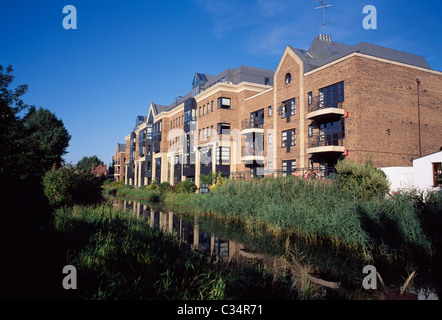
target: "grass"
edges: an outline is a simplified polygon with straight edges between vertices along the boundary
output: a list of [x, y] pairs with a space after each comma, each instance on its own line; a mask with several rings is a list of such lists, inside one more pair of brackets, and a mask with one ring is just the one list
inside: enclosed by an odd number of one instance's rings
[[275, 279], [269, 270], [261, 268], [245, 268], [233, 262], [226, 266], [218, 265], [206, 255], [197, 251], [183, 249], [177, 239], [156, 229], [151, 228], [146, 221], [106, 205], [90, 207], [79, 206], [60, 208], [54, 214], [54, 226], [63, 242], [70, 244], [69, 252], [66, 263], [76, 266], [80, 283], [78, 295], [85, 299], [208, 299], [248, 299], [252, 298], [263, 299], [285, 299], [300, 298], [291, 290], [293, 283], [288, 279]]
[[[355, 191], [342, 186], [342, 181], [304, 180], [292, 176], [278, 179], [267, 178], [248, 181], [227, 180], [214, 192], [207, 194], [187, 194], [168, 192], [160, 193], [158, 204], [173, 211], [215, 216], [228, 222], [236, 221], [244, 224], [249, 234], [258, 234], [264, 230], [274, 235], [291, 235], [302, 241], [312, 244], [323, 244], [337, 248], [343, 248], [357, 252], [365, 261], [373, 261], [375, 255], [391, 259], [419, 256], [424, 259], [440, 259], [442, 243], [439, 229], [442, 225], [442, 196], [431, 194], [425, 197], [423, 193], [416, 192], [398, 193], [393, 195], [375, 194], [370, 186], [370, 197], [362, 194], [362, 189]], [[150, 191], [127, 188], [127, 195], [134, 199], [147, 199]], [[117, 195], [124, 192], [117, 191]]]
[[369, 260], [373, 259], [373, 254], [381, 252], [388, 254], [402, 252], [418, 251], [426, 255], [433, 255], [440, 246], [440, 236], [430, 224], [441, 225], [442, 197], [434, 195], [429, 198], [418, 207], [415, 193], [400, 193], [385, 197], [372, 197], [368, 199], [358, 197], [352, 192], [346, 192], [334, 181], [311, 181], [299, 179], [294, 176], [280, 179], [264, 179], [248, 181], [227, 180], [217, 192], [203, 195], [197, 195], [187, 203], [187, 207], [192, 207], [195, 212], [209, 214], [215, 213], [223, 218], [244, 221], [251, 232], [257, 232], [264, 227], [275, 235], [289, 233], [308, 242], [325, 242], [337, 247], [343, 247], [357, 250]]

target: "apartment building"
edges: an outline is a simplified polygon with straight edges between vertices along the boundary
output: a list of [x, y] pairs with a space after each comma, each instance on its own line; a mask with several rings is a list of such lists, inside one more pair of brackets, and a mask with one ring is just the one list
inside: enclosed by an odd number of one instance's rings
[[125, 172], [126, 154], [125, 150], [126, 148], [126, 144], [121, 143], [117, 143], [115, 153], [113, 156], [112, 162], [114, 169], [114, 180], [117, 181], [123, 180], [124, 182]]
[[308, 51], [287, 46], [275, 71], [243, 66], [236, 69], [228, 69], [215, 76], [199, 73], [194, 74], [190, 92], [168, 106], [151, 103], [147, 117], [138, 116], [136, 125], [132, 133], [126, 137], [126, 160], [125, 167], [126, 183], [136, 186], [147, 185], [154, 179], [157, 183], [166, 181], [174, 185], [183, 180], [192, 180], [200, 187], [200, 175], [215, 171], [234, 178], [249, 178], [269, 175], [280, 176], [305, 173], [313, 169], [317, 176], [327, 176], [338, 160], [346, 158], [363, 163], [370, 156], [376, 167], [409, 166], [413, 159], [438, 151], [442, 145], [442, 73], [431, 69], [423, 57], [367, 43], [362, 43], [352, 46], [332, 41], [330, 37], [320, 35], [314, 39]]

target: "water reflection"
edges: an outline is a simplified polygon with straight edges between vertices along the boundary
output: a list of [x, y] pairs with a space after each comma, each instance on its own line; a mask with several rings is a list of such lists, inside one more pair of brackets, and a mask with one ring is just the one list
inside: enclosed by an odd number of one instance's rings
[[111, 204], [117, 208], [131, 212], [139, 218], [146, 219], [152, 228], [156, 228], [168, 233], [172, 234], [179, 239], [181, 243], [186, 244], [192, 247], [206, 252], [218, 259], [222, 259], [226, 261], [230, 261], [236, 256], [240, 250], [246, 250], [243, 244], [216, 236], [209, 232], [202, 230], [194, 217], [179, 217], [173, 212], [164, 212], [159, 210], [151, 209], [148, 205], [137, 202], [124, 200], [120, 201], [114, 199]]
[[[360, 287], [364, 275], [360, 272], [367, 263], [359, 254], [342, 249], [333, 251], [329, 246], [318, 243], [299, 242], [291, 238], [277, 238], [262, 231], [251, 233], [242, 226], [213, 219], [186, 215], [177, 215], [173, 212], [151, 209], [148, 205], [143, 203], [113, 198], [111, 202], [114, 207], [128, 211], [142, 219], [146, 219], [151, 227], [160, 229], [177, 237], [182, 245], [205, 252], [215, 259], [227, 262], [234, 260], [244, 263], [259, 263], [269, 268], [278, 275], [283, 276], [290, 274], [294, 275], [302, 279], [307, 278], [314, 282], [319, 279], [325, 280], [330, 289], [339, 285], [346, 288], [353, 286]], [[431, 293], [428, 297], [428, 289], [418, 288], [412, 291], [416, 299], [438, 299], [438, 291], [431, 289]], [[396, 269], [390, 273], [399, 273], [396, 277], [402, 280], [404, 275], [399, 274], [404, 270]], [[376, 267], [381, 267], [380, 263], [376, 260]], [[383, 279], [386, 271], [382, 269]]]

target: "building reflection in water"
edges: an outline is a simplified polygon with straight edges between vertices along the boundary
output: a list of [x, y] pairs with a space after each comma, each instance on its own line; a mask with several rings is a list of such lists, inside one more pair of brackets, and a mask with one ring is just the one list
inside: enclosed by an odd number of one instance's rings
[[245, 249], [245, 245], [229, 240], [220, 238], [216, 236], [200, 230], [195, 217], [193, 221], [188, 221], [180, 218], [172, 212], [163, 212], [156, 210], [152, 210], [148, 205], [137, 202], [129, 201], [122, 201], [118, 207], [132, 213], [139, 218], [146, 219], [149, 223], [151, 227], [156, 228], [168, 233], [172, 234], [178, 238], [182, 244], [188, 245], [192, 248], [204, 251], [218, 259], [222, 259], [228, 262], [238, 256], [238, 252]]

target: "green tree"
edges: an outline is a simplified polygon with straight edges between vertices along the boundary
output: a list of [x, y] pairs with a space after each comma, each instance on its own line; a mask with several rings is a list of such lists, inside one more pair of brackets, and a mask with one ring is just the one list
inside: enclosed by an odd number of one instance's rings
[[78, 160], [77, 166], [81, 166], [82, 168], [86, 170], [90, 170], [92, 166], [93, 163], [95, 167], [96, 167], [100, 165], [104, 165], [104, 162], [101, 160], [95, 155], [91, 156], [84, 156], [79, 162]]
[[8, 88], [14, 82], [13, 70], [12, 66], [8, 66], [5, 70], [0, 64], [0, 164], [0, 177], [3, 183], [10, 184], [15, 184], [19, 181], [25, 179], [24, 174], [28, 171], [23, 164], [23, 155], [25, 151], [25, 133], [23, 120], [19, 117], [19, 113], [28, 108], [29, 106], [25, 104], [21, 98], [28, 90], [28, 85], [20, 85], [14, 89]]
[[95, 177], [91, 171], [85, 170], [81, 167], [68, 164], [59, 168], [54, 167], [44, 175], [43, 179], [44, 193], [53, 207], [70, 206], [77, 204], [93, 204], [98, 202], [102, 199], [101, 194], [102, 180]]
[[35, 169], [31, 171], [41, 178], [45, 172], [49, 171], [53, 166], [60, 167], [63, 155], [67, 154], [67, 149], [71, 137], [64, 125], [62, 120], [57, 118], [52, 112], [46, 109], [31, 107], [24, 119], [23, 118], [27, 137], [27, 158], [29, 162], [29, 167]]

